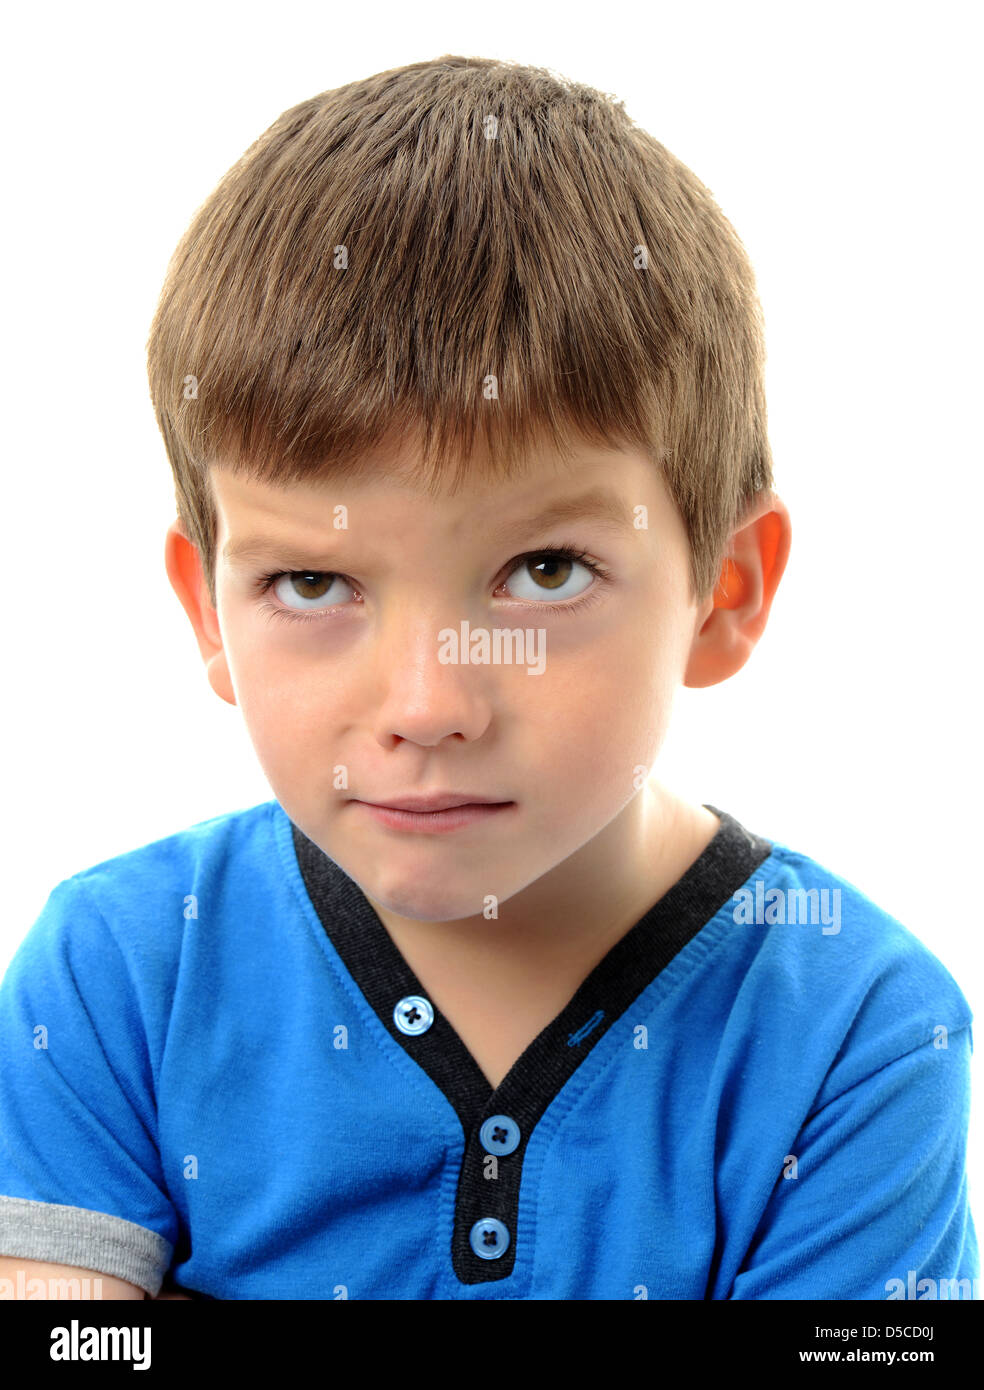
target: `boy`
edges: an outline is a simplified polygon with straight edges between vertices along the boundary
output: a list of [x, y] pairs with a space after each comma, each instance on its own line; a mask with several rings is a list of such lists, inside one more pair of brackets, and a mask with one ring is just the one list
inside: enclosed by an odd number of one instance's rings
[[95, 1271], [115, 1296], [154, 1297], [171, 1285], [214, 1299], [885, 1299], [978, 1275], [965, 1172], [971, 1013], [957, 985], [928, 949], [848, 882], [710, 805], [690, 805], [652, 777], [677, 687], [716, 684], [740, 670], [762, 632], [790, 550], [790, 517], [771, 487], [760, 316], [751, 268], [735, 234], [699, 180], [601, 94], [510, 63], [448, 56], [358, 81], [287, 110], [228, 173], [194, 219], [172, 261], [149, 341], [150, 387], [176, 482], [179, 517], [167, 531], [166, 564], [217, 695], [240, 708], [275, 799], [201, 824], [77, 874], [55, 888], [0, 989], [0, 1274]]

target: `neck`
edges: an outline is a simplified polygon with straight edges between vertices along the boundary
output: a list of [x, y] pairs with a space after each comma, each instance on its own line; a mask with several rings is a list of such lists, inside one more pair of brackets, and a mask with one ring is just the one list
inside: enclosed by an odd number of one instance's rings
[[455, 921], [431, 922], [402, 918], [369, 899], [379, 918], [413, 969], [430, 961], [446, 969], [455, 960], [465, 971], [484, 967], [488, 963], [520, 965], [523, 969], [555, 961], [574, 962], [601, 958], [680, 878], [711, 840], [720, 823], [711, 812], [688, 803], [658, 786], [648, 782], [604, 830], [564, 861], [500, 905], [499, 918], [488, 920], [480, 914]]

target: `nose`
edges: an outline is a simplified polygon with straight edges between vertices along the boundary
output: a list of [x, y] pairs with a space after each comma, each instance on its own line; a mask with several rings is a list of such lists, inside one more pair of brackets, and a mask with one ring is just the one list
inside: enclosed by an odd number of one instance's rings
[[460, 634], [461, 614], [447, 615], [440, 616], [433, 611], [412, 613], [406, 610], [379, 632], [374, 667], [374, 703], [371, 720], [377, 740], [387, 748], [402, 739], [424, 746], [435, 746], [450, 736], [470, 741], [480, 738], [488, 727], [492, 713], [490, 667], [462, 662], [461, 642], [448, 642], [449, 633]]

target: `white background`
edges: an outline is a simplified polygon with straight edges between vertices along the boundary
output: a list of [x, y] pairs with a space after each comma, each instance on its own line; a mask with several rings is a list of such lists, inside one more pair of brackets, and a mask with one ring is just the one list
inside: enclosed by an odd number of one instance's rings
[[[328, 88], [401, 64], [455, 52], [544, 66], [624, 99], [628, 113], [697, 173], [740, 233], [756, 270], [767, 325], [770, 428], [778, 489], [793, 514], [793, 548], [767, 630], [746, 668], [720, 687], [680, 693], [674, 729], [658, 775], [694, 799], [713, 803], [843, 875], [922, 938], [952, 972], [975, 1010], [981, 997], [980, 623], [980, 103], [980, 37], [972, 5], [665, 3], [599, 9], [523, 4], [353, 7], [279, 3], [19, 6], [7, 20], [8, 60], [2, 92], [7, 210], [2, 229], [6, 311], [3, 356], [6, 779], [1, 970], [60, 878], [199, 821], [271, 797], [237, 711], [211, 693], [189, 624], [163, 571], [164, 530], [175, 514], [172, 480], [146, 388], [144, 346], [168, 258], [194, 211], [231, 163], [287, 107]], [[975, 1099], [970, 1166], [978, 1225], [984, 1225], [979, 1106]]]

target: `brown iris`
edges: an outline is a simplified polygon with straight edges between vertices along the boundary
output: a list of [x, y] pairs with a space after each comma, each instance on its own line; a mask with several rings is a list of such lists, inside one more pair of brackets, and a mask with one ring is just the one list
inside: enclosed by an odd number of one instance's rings
[[291, 582], [300, 597], [308, 599], [316, 599], [322, 597], [330, 588], [335, 576], [329, 573], [308, 572], [291, 576]]
[[532, 576], [535, 569], [544, 569], [548, 572], [533, 575], [538, 581], [544, 581], [543, 587], [552, 589], [560, 587], [566, 582], [570, 575], [572, 562], [568, 559], [563, 557], [545, 557], [539, 560], [528, 560], [526, 564]]

